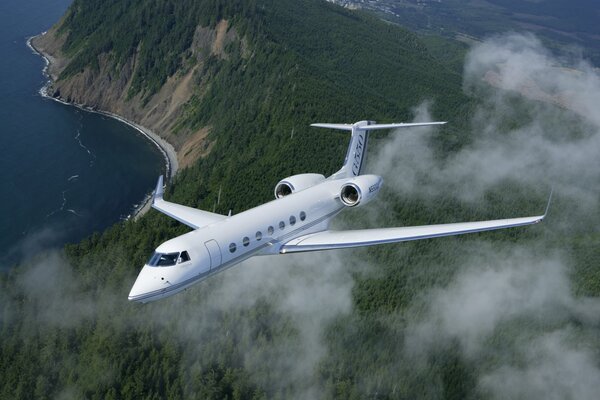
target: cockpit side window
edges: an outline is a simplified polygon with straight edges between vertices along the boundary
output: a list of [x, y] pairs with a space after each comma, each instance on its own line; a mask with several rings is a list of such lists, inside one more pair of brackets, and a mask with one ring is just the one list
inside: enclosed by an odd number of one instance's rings
[[155, 252], [151, 258], [148, 263], [149, 266], [170, 266], [175, 265], [179, 257], [179, 252], [164, 254], [166, 253], [159, 253]]
[[190, 261], [190, 259], [189, 255], [187, 251], [182, 251], [179, 258], [179, 262], [181, 263], [185, 262]]

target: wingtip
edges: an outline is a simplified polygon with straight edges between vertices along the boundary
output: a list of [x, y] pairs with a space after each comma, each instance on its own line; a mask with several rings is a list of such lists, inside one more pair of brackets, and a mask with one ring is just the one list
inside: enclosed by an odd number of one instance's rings
[[163, 199], [164, 189], [164, 176], [160, 175], [158, 179], [153, 198], [153, 204], [157, 202], [155, 201], [161, 200]]
[[552, 187], [545, 210], [544, 214], [543, 215], [542, 219], [547, 215], [551, 204], [554, 188]]
[[532, 223], [536, 224], [539, 223], [543, 221], [547, 215], [551, 204], [554, 188], [552, 188], [550, 192], [544, 214], [534, 217], [535, 219], [536, 220]]

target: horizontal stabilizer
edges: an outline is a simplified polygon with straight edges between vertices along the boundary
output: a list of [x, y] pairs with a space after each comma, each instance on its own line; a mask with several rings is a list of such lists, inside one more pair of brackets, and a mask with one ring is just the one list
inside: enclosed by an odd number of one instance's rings
[[421, 123], [401, 123], [379, 124], [374, 124], [360, 127], [363, 129], [370, 130], [387, 129], [405, 128], [412, 127], [429, 126], [446, 124], [446, 122], [423, 122]]
[[369, 132], [373, 130], [390, 129], [442, 125], [447, 122], [425, 122], [401, 123], [377, 124], [373, 121], [364, 120], [351, 124], [323, 123], [314, 123], [310, 126], [315, 127], [343, 130], [352, 132], [350, 141], [344, 162], [340, 170], [330, 176], [328, 179], [338, 179], [362, 175], [364, 168], [368, 142]]
[[314, 123], [309, 126], [316, 127], [334, 129], [350, 131], [355, 127], [362, 130], [368, 130], [391, 129], [399, 128], [416, 127], [423, 126], [442, 125], [447, 123], [445, 122], [419, 122], [415, 123], [400, 123], [380, 124], [362, 125], [358, 126], [355, 124], [346, 124], [324, 123]]

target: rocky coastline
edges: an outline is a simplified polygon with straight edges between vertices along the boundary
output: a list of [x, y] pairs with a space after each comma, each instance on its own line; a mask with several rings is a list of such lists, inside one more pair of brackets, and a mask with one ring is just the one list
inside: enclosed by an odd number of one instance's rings
[[[27, 42], [28, 47], [35, 53], [39, 55], [44, 59], [46, 64], [43, 71], [44, 75], [48, 78], [48, 82], [39, 90], [40, 95], [46, 98], [90, 112], [97, 113], [112, 118], [116, 119], [134, 128], [154, 144], [161, 152], [165, 160], [165, 164], [166, 176], [170, 179], [176, 175], [179, 167], [177, 153], [173, 145], [163, 138], [148, 128], [143, 126], [120, 115], [104, 110], [98, 109], [94, 106], [78, 103], [73, 101], [69, 101], [59, 95], [55, 95], [52, 89], [54, 84], [58, 78], [57, 67], [65, 62], [48, 52], [40, 44], [38, 39], [48, 33], [44, 32], [39, 35], [29, 38]], [[138, 218], [150, 209], [151, 194], [148, 194], [132, 215], [134, 218]]]

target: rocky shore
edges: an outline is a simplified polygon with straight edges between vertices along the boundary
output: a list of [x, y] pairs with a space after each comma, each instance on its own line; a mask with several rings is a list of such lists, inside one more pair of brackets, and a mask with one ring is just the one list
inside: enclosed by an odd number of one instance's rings
[[[160, 150], [164, 157], [165, 161], [166, 176], [170, 178], [174, 177], [179, 167], [178, 156], [174, 146], [165, 139], [148, 128], [141, 125], [122, 116], [109, 111], [99, 109], [94, 106], [83, 104], [68, 100], [56, 94], [53, 90], [53, 84], [57, 81], [59, 72], [66, 65], [66, 60], [56, 57], [57, 49], [50, 51], [46, 49], [41, 38], [48, 33], [44, 31], [42, 34], [30, 38], [27, 43], [31, 50], [40, 55], [45, 60], [46, 64], [44, 71], [49, 80], [46, 85], [40, 89], [40, 95], [46, 98], [68, 105], [74, 106], [90, 112], [98, 113], [118, 120], [132, 127], [138, 131], [151, 141]], [[151, 195], [148, 195], [135, 212], [133, 216], [136, 218], [142, 215], [150, 209], [150, 205]]]

